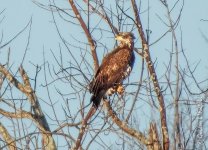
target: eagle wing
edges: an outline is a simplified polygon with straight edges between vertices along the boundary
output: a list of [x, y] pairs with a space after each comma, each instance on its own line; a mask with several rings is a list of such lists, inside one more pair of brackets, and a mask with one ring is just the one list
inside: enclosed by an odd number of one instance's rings
[[93, 80], [90, 84], [90, 92], [93, 93], [93, 96], [91, 100], [94, 102], [93, 97], [98, 97], [102, 98], [107, 90], [117, 84], [123, 83], [121, 82], [128, 76], [131, 71], [132, 66], [133, 68], [134, 59], [134, 55], [133, 51], [126, 47], [119, 47], [113, 51], [104, 57], [104, 58], [101, 65], [97, 71]]

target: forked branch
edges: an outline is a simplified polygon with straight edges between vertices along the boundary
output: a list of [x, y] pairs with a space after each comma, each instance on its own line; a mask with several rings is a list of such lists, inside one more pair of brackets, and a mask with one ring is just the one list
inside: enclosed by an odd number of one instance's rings
[[151, 144], [147, 138], [146, 139], [145, 135], [142, 135], [144, 134], [134, 129], [129, 127], [126, 122], [122, 121], [117, 117], [116, 113], [115, 113], [110, 105], [110, 102], [107, 100], [105, 100], [103, 101], [107, 109], [108, 113], [108, 114], [112, 119], [115, 124], [126, 133], [138, 140], [138, 142], [143, 144], [147, 146], [150, 144]]
[[1, 114], [7, 115], [14, 118], [25, 118], [23, 117], [30, 119], [34, 121], [42, 134], [43, 138], [42, 139], [43, 146], [45, 149], [52, 150], [56, 150], [56, 145], [54, 140], [53, 139], [49, 126], [45, 117], [39, 104], [37, 97], [30, 84], [28, 75], [27, 74], [21, 65], [19, 71], [22, 77], [24, 84], [19, 82], [4, 66], [0, 64], [0, 72], [5, 76], [8, 81], [12, 84], [20, 91], [24, 94], [25, 94], [32, 106], [34, 113], [34, 115], [25, 111], [21, 110], [17, 113], [7, 112], [3, 110], [0, 111]]

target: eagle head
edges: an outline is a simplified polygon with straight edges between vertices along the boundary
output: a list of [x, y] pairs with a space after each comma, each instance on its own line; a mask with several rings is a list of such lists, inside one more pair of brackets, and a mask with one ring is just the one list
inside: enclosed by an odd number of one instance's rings
[[134, 40], [135, 38], [133, 33], [129, 32], [119, 32], [118, 36], [117, 34], [115, 38], [117, 41], [120, 41], [120, 43], [123, 47], [123, 45], [128, 45], [126, 46], [132, 47], [134, 42]]

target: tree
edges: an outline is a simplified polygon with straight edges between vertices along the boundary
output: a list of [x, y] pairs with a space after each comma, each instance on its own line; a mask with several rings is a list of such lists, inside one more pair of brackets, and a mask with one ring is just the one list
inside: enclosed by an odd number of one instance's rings
[[[49, 5], [34, 1], [33, 6], [51, 15], [53, 24], [58, 38], [58, 48], [50, 47], [50, 55], [44, 46], [42, 55], [43, 61], [39, 64], [30, 61], [28, 53], [34, 21], [32, 17], [27, 26], [5, 43], [2, 35], [0, 49], [7, 51], [7, 59], [2, 60], [0, 67], [1, 79], [0, 85], [1, 97], [1, 103], [0, 112], [2, 119], [0, 126], [1, 148], [16, 149], [93, 149], [97, 148], [108, 149], [146, 149], [150, 150], [187, 149], [204, 149], [207, 145], [206, 129], [205, 125], [207, 116], [205, 114], [207, 94], [207, 79], [199, 80], [196, 71], [199, 63], [193, 65], [189, 60], [183, 47], [183, 30], [180, 30], [180, 22], [183, 18], [184, 0], [174, 2], [160, 1], [155, 2], [162, 11], [155, 15], [151, 14], [152, 2], [131, 0], [132, 1], [76, 1], [70, 0], [65, 2], [61, 1], [49, 1]], [[135, 45], [136, 63], [132, 74], [129, 79], [125, 81], [125, 92], [123, 96], [115, 94], [110, 97], [104, 97], [100, 106], [97, 110], [91, 106], [88, 85], [99, 66], [99, 60], [117, 44], [113, 39], [121, 31], [133, 32], [136, 37]], [[11, 45], [28, 29], [28, 34], [25, 51], [17, 70], [11, 61]], [[152, 26], [152, 16], [157, 16], [157, 22], [162, 28]], [[3, 9], [0, 15], [3, 19], [5, 13]], [[162, 55], [156, 56], [155, 49]], [[26, 66], [31, 69], [25, 70]]]

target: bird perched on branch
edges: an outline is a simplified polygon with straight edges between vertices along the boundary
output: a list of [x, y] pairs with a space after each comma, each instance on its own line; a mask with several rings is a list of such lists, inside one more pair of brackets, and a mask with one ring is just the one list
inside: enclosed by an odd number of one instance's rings
[[135, 39], [134, 35], [130, 32], [120, 32], [115, 38], [119, 43], [118, 47], [117, 47], [111, 52], [106, 55], [103, 59], [102, 63], [98, 69], [92, 81], [89, 86], [90, 90], [90, 93], [92, 93], [91, 101], [92, 101], [94, 106], [98, 107], [100, 103], [101, 100], [105, 94], [112, 95], [113, 92], [117, 92], [117, 93], [122, 95], [124, 91], [124, 87], [122, 85], [123, 81], [130, 73], [133, 67], [134, 62], [135, 58], [133, 50], [134, 48], [134, 39]]

